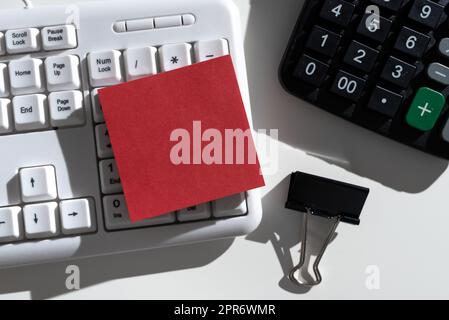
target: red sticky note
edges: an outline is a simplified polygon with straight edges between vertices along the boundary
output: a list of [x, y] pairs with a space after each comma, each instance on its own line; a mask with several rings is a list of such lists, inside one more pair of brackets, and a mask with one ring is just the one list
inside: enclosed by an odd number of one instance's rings
[[248, 122], [231, 58], [227, 56], [183, 68], [100, 90], [99, 96], [117, 164], [131, 220], [136, 221], [154, 217], [263, 186], [264, 181], [254, 147], [254, 143], [250, 134]]

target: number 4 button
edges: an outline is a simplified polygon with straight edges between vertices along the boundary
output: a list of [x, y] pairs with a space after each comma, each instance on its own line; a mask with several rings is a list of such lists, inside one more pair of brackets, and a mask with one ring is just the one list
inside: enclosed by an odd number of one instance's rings
[[341, 26], [346, 26], [350, 23], [353, 13], [355, 9], [355, 5], [352, 4], [345, 1], [339, 0], [325, 0], [320, 15], [324, 19], [333, 22]]

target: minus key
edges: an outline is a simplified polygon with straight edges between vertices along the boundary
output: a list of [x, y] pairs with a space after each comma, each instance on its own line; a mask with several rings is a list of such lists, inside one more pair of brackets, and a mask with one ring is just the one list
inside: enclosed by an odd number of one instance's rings
[[449, 85], [449, 67], [446, 66], [439, 63], [433, 63], [431, 64], [430, 64], [427, 70], [428, 77], [435, 81], [440, 83], [444, 85]]

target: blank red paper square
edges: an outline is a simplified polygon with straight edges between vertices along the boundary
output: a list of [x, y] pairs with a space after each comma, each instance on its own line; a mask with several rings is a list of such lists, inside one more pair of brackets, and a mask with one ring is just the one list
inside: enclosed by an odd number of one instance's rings
[[101, 90], [99, 95], [116, 160], [131, 220], [135, 221], [150, 218], [263, 186], [264, 182], [255, 150], [231, 58], [227, 56]]

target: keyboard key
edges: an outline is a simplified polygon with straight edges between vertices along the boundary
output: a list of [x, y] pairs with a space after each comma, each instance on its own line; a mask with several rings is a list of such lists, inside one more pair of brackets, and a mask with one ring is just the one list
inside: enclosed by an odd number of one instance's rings
[[344, 62], [356, 68], [366, 72], [370, 72], [374, 66], [378, 56], [379, 52], [367, 46], [356, 41], [352, 41], [352, 42], [347, 51], [344, 57]]
[[170, 16], [158, 17], [154, 18], [154, 22], [155, 28], [162, 28], [177, 27], [182, 26], [182, 16], [178, 15], [173, 15], [175, 16]]
[[91, 93], [91, 97], [93, 113], [93, 117], [95, 122], [98, 123], [103, 123], [104, 121], [104, 116], [102, 110], [101, 104], [100, 104], [98, 92], [101, 88], [95, 88]]
[[434, 63], [430, 64], [427, 70], [428, 77], [440, 83], [445, 85], [449, 85], [449, 67], [443, 65], [439, 63]]
[[76, 126], [81, 125], [85, 123], [85, 117], [83, 103], [83, 94], [79, 91], [63, 91], [61, 92], [55, 92], [51, 93], [48, 97], [50, 114], [50, 118], [52, 126], [57, 127]]
[[5, 35], [6, 41], [6, 48], [8, 53], [11, 54], [25, 53], [32, 52], [36, 52], [40, 50], [40, 43], [38, 39], [39, 35], [39, 30], [35, 28], [24, 28], [26, 29], [11, 30], [7, 31]]
[[72, 234], [78, 234], [93, 231], [94, 227], [91, 210], [92, 205], [88, 199], [78, 199], [74, 200], [66, 200], [61, 202], [59, 208], [62, 228], [62, 232], [69, 235]]
[[48, 91], [78, 90], [81, 86], [79, 70], [79, 57], [72, 55], [67, 56], [60, 56], [50, 57], [45, 60], [45, 64], [47, 80]]
[[6, 52], [4, 40], [4, 35], [1, 31], [0, 34], [0, 56], [4, 55]]
[[19, 207], [11, 207], [7, 208], [0, 208], [0, 243], [4, 243], [17, 241], [22, 239], [21, 230], [21, 219], [22, 209]]
[[414, 4], [409, 13], [409, 18], [415, 21], [431, 28], [435, 28], [439, 24], [441, 16], [444, 10], [444, 7], [438, 4], [433, 1], [427, 0], [415, 0]]
[[23, 211], [25, 230], [26, 238], [31, 239], [37, 239], [48, 238], [53, 237], [59, 234], [59, 230], [57, 222], [58, 206], [56, 202], [47, 203], [30, 205], [24, 206]]
[[106, 160], [100, 161], [99, 165], [101, 185], [102, 192], [105, 194], [121, 193], [123, 191], [122, 187], [121, 182], [115, 160], [111, 159], [112, 160]]
[[8, 97], [9, 95], [8, 81], [7, 70], [7, 65], [2, 63], [0, 63], [0, 97]]
[[22, 198], [24, 202], [33, 202], [42, 201], [53, 200], [57, 198], [57, 192], [55, 170], [53, 166], [45, 166], [41, 167], [24, 168], [19, 171], [20, 181], [21, 186]]
[[324, 3], [319, 16], [326, 20], [337, 24], [343, 27], [347, 26], [350, 22], [352, 18], [355, 9], [355, 5], [345, 1], [339, 0], [328, 0], [323, 2]]
[[439, 47], [438, 47], [440, 54], [448, 58], [449, 58], [449, 38], [444, 38], [440, 40]]
[[4, 134], [9, 132], [12, 131], [11, 119], [10, 104], [10, 100], [8, 99], [0, 99], [0, 134]]
[[342, 97], [346, 98], [352, 101], [357, 101], [361, 97], [365, 84], [365, 80], [343, 71], [339, 71], [332, 86], [331, 91]]
[[137, 48], [127, 49], [124, 53], [125, 66], [127, 81], [134, 80], [146, 76], [153, 75], [157, 73], [156, 57], [157, 49], [153, 47], [144, 47], [142, 48]]
[[105, 124], [99, 124], [101, 125], [97, 125], [95, 129], [96, 135], [97, 153], [99, 158], [111, 158], [113, 157], [113, 153], [112, 146], [110, 140], [109, 134], [107, 128]]
[[394, 57], [389, 57], [381, 75], [382, 79], [386, 80], [390, 82], [403, 88], [407, 87], [414, 76], [416, 71], [416, 67], [400, 60]]
[[318, 87], [324, 83], [329, 67], [328, 65], [307, 55], [303, 55], [299, 61], [295, 69], [294, 74], [295, 77], [311, 85]]
[[125, 199], [123, 195], [116, 195], [112, 196], [107, 196], [103, 198], [105, 220], [106, 230], [120, 230], [137, 228], [141, 227], [175, 223], [176, 217], [174, 213], [170, 213], [162, 216], [133, 223], [129, 220], [129, 213], [126, 204]]
[[374, 91], [368, 104], [368, 108], [392, 119], [396, 114], [402, 102], [403, 96], [390, 91], [377, 85]]
[[38, 93], [44, 91], [44, 88], [41, 77], [43, 63], [41, 59], [32, 59], [14, 60], [9, 63], [9, 71], [11, 90], [14, 95], [18, 95], [34, 93]]
[[49, 51], [56, 50], [71, 49], [77, 47], [77, 39], [76, 30], [75, 26], [71, 25], [62, 25], [58, 26], [46, 27], [42, 29], [42, 41], [44, 50]]
[[368, 13], [364, 15], [364, 16], [357, 29], [358, 33], [378, 42], [384, 42], [386, 39], [390, 31], [392, 25], [392, 21], [382, 17]]
[[245, 215], [247, 212], [247, 208], [246, 197], [245, 193], [242, 193], [234, 195], [221, 199], [212, 202], [213, 215], [217, 218], [231, 217]]
[[422, 131], [429, 131], [433, 129], [442, 111], [446, 101], [446, 98], [440, 93], [436, 91], [429, 88], [424, 87], [419, 89], [411, 105], [406, 117], [406, 121], [410, 126]]
[[202, 204], [185, 209], [182, 210], [177, 213], [178, 220], [181, 222], [187, 222], [194, 221], [205, 220], [210, 218], [212, 214], [210, 205], [212, 204], [208, 203], [204, 203], [206, 204]]
[[119, 84], [123, 81], [120, 64], [121, 55], [120, 51], [114, 50], [110, 50], [112, 51], [95, 52], [88, 54], [88, 63], [90, 75], [90, 82], [93, 87], [97, 87], [113, 85]]
[[191, 45], [186, 43], [178, 44], [165, 45], [160, 48], [159, 51], [160, 62], [163, 73], [164, 72], [176, 69], [187, 66], [192, 64], [191, 53]]
[[197, 62], [201, 62], [230, 54], [229, 53], [229, 46], [227, 40], [223, 39], [218, 39], [216, 40], [199, 41], [194, 44], [195, 58]]
[[446, 122], [446, 123], [442, 132], [442, 137], [444, 141], [449, 143], [449, 118]]
[[46, 108], [47, 99], [45, 95], [39, 94], [33, 95], [17, 96], [13, 98], [13, 111], [15, 122], [15, 127], [17, 131], [34, 130], [43, 129], [48, 127], [47, 115]]
[[380, 6], [394, 11], [398, 11], [402, 6], [404, 0], [371, 0], [371, 2]]
[[423, 56], [431, 39], [427, 36], [411, 29], [406, 27], [402, 27], [397, 40], [394, 47], [395, 49], [400, 51], [413, 57], [419, 59]]
[[318, 26], [314, 26], [314, 28], [311, 33], [309, 37], [307, 42], [306, 47], [329, 57], [333, 57], [337, 50], [339, 44], [341, 40], [341, 36], [335, 33]]
[[[126, 31], [131, 31], [148, 30], [153, 29], [155, 28], [154, 23], [154, 18], [143, 18], [145, 19], [140, 19], [130, 20], [126, 21], [125, 28], [126, 26]], [[116, 24], [115, 26], [119, 29], [121, 29], [120, 24]], [[120, 31], [123, 32], [125, 31]]]

